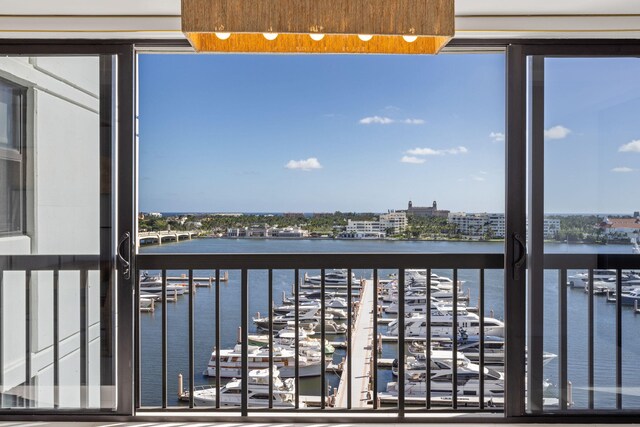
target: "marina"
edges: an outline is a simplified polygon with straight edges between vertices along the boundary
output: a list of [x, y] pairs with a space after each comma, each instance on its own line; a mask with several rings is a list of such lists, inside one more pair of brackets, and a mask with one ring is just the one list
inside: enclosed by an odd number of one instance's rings
[[[318, 371], [308, 371], [299, 367], [297, 395], [299, 407], [316, 405], [340, 408], [364, 408], [397, 404], [398, 383], [403, 383], [413, 391], [405, 394], [405, 405], [425, 405], [428, 399], [433, 408], [451, 405], [451, 381], [444, 389], [433, 382], [435, 371], [431, 371], [432, 385], [425, 388], [426, 359], [418, 357], [419, 351], [426, 351], [426, 332], [410, 332], [413, 319], [423, 322], [426, 311], [414, 311], [415, 307], [424, 304], [433, 321], [439, 313], [444, 313], [441, 330], [434, 329], [438, 323], [431, 325], [429, 353], [452, 351], [452, 341], [456, 339], [460, 360], [468, 360], [469, 375], [476, 375], [476, 380], [470, 378], [466, 388], [459, 389], [456, 401], [459, 407], [478, 407], [481, 401], [484, 407], [500, 409], [504, 402], [498, 388], [486, 388], [493, 383], [485, 378], [485, 395], [479, 395], [478, 373], [479, 355], [478, 329], [473, 323], [479, 321], [479, 308], [477, 278], [472, 272], [460, 271], [458, 277], [459, 283], [454, 286], [449, 281], [448, 292], [456, 291], [469, 298], [457, 301], [458, 326], [454, 335], [451, 315], [453, 301], [446, 299], [426, 299], [420, 294], [427, 282], [406, 280], [406, 295], [415, 295], [419, 305], [405, 297], [405, 380], [401, 382], [394, 372], [398, 365], [398, 314], [385, 309], [397, 302], [397, 273], [392, 270], [379, 270], [378, 295], [374, 297], [371, 270], [354, 270], [356, 281], [352, 278], [352, 310], [348, 309], [346, 284], [335, 282], [340, 288], [326, 288], [324, 304], [326, 321], [344, 325], [341, 333], [335, 335], [325, 322], [326, 341], [320, 345], [320, 313], [316, 311], [321, 304], [318, 283], [308, 283], [304, 288], [305, 277], [319, 276], [317, 271], [300, 271], [298, 330], [299, 361], [320, 360], [321, 351], [325, 353], [325, 367], [317, 363]], [[249, 352], [259, 357], [261, 365], [250, 364], [249, 371], [268, 368], [269, 349], [272, 344], [274, 362], [281, 354], [291, 357], [286, 367], [282, 360], [277, 368], [282, 379], [293, 378], [295, 373], [295, 313], [290, 311], [297, 297], [291, 292], [294, 276], [290, 272], [273, 270], [273, 304], [269, 311], [268, 300], [258, 284], [266, 280], [266, 271], [249, 271], [248, 281], [257, 287], [249, 287]], [[494, 372], [503, 372], [504, 340], [500, 335], [502, 306], [501, 274], [487, 274], [488, 284], [483, 301], [485, 317], [484, 368]], [[194, 297], [195, 329], [195, 368], [215, 365], [213, 345], [216, 341], [214, 324], [215, 284], [210, 288], [201, 288]], [[233, 352], [238, 339], [239, 316], [233, 309], [239, 302], [238, 272], [230, 270], [227, 282], [220, 283], [221, 311], [220, 356], [239, 360], [242, 354]], [[543, 358], [546, 388], [545, 405], [557, 405], [556, 349], [552, 344], [545, 347]], [[169, 380], [186, 371], [184, 353], [179, 350], [180, 336], [169, 334]], [[154, 312], [141, 313], [143, 357], [154, 358], [150, 352], [148, 327], [157, 320], [160, 302], [156, 300]], [[178, 330], [189, 295], [183, 292], [173, 310], [168, 306], [169, 330]], [[572, 384], [572, 404], [583, 405], [585, 393], [580, 374], [572, 371], [569, 379]], [[347, 346], [346, 319], [332, 319], [330, 309], [343, 310], [352, 315], [351, 346]], [[569, 301], [577, 307], [583, 304], [582, 295], [588, 296], [584, 287], [572, 286], [567, 282]], [[215, 370], [202, 377], [196, 370], [194, 387], [201, 389], [215, 387]], [[221, 377], [220, 387], [243, 376], [240, 368], [226, 368]], [[272, 313], [274, 336], [270, 339], [268, 332], [268, 312]], [[436, 271], [440, 278], [450, 278], [451, 271]], [[377, 401], [373, 399], [373, 380], [377, 378]], [[180, 277], [185, 273], [167, 271], [167, 277]], [[153, 402], [152, 394], [143, 393], [143, 400]], [[193, 271], [193, 277], [206, 276], [205, 272]], [[447, 281], [442, 279], [443, 286], [437, 291], [447, 291]], [[570, 309], [569, 316], [573, 320], [579, 312]], [[504, 381], [500, 373], [495, 379], [497, 385]], [[277, 317], [281, 315], [280, 330], [275, 326]], [[458, 375], [465, 376], [467, 371], [459, 367]], [[608, 305], [605, 298], [599, 298], [594, 301]], [[377, 335], [372, 334], [374, 319], [377, 326]], [[152, 378], [143, 374], [143, 385]], [[208, 347], [208, 355], [202, 358], [202, 350]], [[627, 312], [633, 316], [636, 312], [633, 306]], [[550, 274], [548, 280], [557, 280], [557, 275]], [[570, 337], [571, 347], [575, 348], [575, 338]], [[624, 360], [626, 370], [635, 371]], [[327, 386], [322, 394], [322, 382]], [[173, 404], [185, 399], [184, 395]]]

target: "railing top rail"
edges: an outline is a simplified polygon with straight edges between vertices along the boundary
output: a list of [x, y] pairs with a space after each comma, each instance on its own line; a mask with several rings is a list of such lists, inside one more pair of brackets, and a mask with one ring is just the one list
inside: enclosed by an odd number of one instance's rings
[[640, 255], [634, 254], [544, 254], [544, 269], [597, 269], [640, 269]]
[[150, 270], [167, 269], [212, 269], [216, 268], [233, 269], [296, 269], [346, 268], [365, 269], [431, 268], [488, 269], [502, 269], [504, 265], [504, 258], [502, 254], [495, 254], [483, 253], [479, 254], [387, 253], [279, 253], [277, 254], [142, 254], [137, 256], [137, 263], [138, 269]]
[[0, 255], [0, 271], [24, 271], [28, 270], [35, 271], [42, 270], [46, 271], [53, 270], [97, 270], [101, 268], [101, 259], [100, 255]]

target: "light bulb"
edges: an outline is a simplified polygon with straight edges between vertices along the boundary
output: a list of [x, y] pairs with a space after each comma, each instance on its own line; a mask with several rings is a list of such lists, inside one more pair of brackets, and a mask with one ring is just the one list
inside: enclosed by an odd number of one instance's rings
[[408, 36], [404, 35], [406, 36], [402, 36], [405, 41], [409, 43], [411, 43], [417, 40], [417, 36]]
[[319, 41], [323, 39], [325, 35], [326, 34], [311, 33], [310, 36], [314, 41]]
[[276, 39], [278, 37], [278, 33], [263, 33], [263, 35], [266, 39], [271, 41]]
[[373, 36], [372, 35], [360, 34], [359, 33], [358, 38], [361, 40], [365, 42], [366, 42], [372, 39]]
[[219, 39], [224, 40], [228, 39], [231, 35], [231, 33], [220, 32], [216, 32], [215, 34]]

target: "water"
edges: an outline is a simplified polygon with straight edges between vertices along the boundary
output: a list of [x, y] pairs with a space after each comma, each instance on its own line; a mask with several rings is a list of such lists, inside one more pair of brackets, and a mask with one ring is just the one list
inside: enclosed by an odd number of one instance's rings
[[[183, 242], [143, 247], [141, 253], [347, 253], [351, 252], [372, 253], [407, 253], [411, 252], [436, 253], [502, 253], [504, 244], [497, 242], [362, 241], [310, 240], [197, 239]], [[606, 303], [605, 298], [595, 297], [595, 396], [596, 408], [615, 408], [615, 304]], [[568, 378], [572, 383], [575, 408], [587, 408], [587, 347], [588, 343], [587, 316], [587, 295], [580, 290], [568, 289]], [[141, 399], [143, 406], [156, 406], [161, 404], [161, 310], [157, 309], [155, 313], [142, 313], [140, 317], [142, 365]], [[177, 405], [177, 375], [182, 372], [187, 388], [188, 380], [188, 296], [182, 296], [177, 303], [168, 303], [168, 392], [170, 405]], [[212, 379], [202, 376], [215, 342], [215, 287], [197, 289], [194, 301], [195, 337], [194, 358], [195, 384], [213, 384]], [[623, 309], [623, 407], [636, 409], [640, 407], [640, 369], [637, 362], [640, 354], [640, 337], [637, 332], [640, 319], [629, 307]], [[229, 282], [221, 282], [221, 335], [221, 348], [231, 348], [236, 342], [237, 329], [240, 324], [240, 272], [231, 270], [229, 274]], [[545, 331], [544, 351], [558, 353], [558, 271], [545, 271], [545, 316], [543, 320]], [[496, 318], [502, 318], [504, 310], [503, 275], [502, 270], [487, 270], [485, 274], [485, 310], [488, 316], [491, 310]], [[249, 271], [249, 311], [252, 316], [257, 312], [268, 313], [267, 271]], [[629, 245], [583, 245], [549, 244], [546, 251], [556, 253], [630, 253]], [[283, 291], [290, 293], [294, 277], [293, 270], [273, 270], [273, 300], [279, 304]], [[470, 289], [472, 306], [478, 302], [478, 270], [459, 270], [459, 278], [464, 281], [463, 290]], [[301, 380], [301, 394], [320, 395], [320, 377]], [[558, 358], [545, 365], [544, 375], [553, 383], [558, 383]], [[393, 380], [389, 369], [379, 369], [378, 391], [385, 390], [387, 382]], [[382, 358], [394, 358], [397, 353], [396, 345], [384, 344]], [[337, 374], [327, 373], [327, 384], [336, 387], [340, 379]], [[353, 270], [357, 277], [371, 278], [371, 270]], [[334, 359], [337, 364], [344, 355], [344, 350], [335, 350]], [[213, 271], [194, 271], [194, 276], [210, 276]], [[434, 270], [435, 273], [451, 277], [451, 270]], [[394, 270], [380, 270], [379, 275], [383, 278]], [[343, 340], [343, 336], [328, 336], [328, 340]], [[187, 271], [169, 271], [172, 277]], [[380, 330], [383, 334], [386, 328], [380, 324]], [[320, 272], [309, 270], [310, 275]], [[256, 331], [251, 323], [251, 333]]]

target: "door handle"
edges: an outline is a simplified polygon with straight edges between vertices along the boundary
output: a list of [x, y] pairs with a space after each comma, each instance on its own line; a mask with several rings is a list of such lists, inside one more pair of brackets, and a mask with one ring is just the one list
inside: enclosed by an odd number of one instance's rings
[[[124, 278], [129, 281], [130, 277], [130, 263], [131, 257], [130, 236], [130, 232], [125, 232], [121, 237], [118, 242], [117, 249], [117, 254], [118, 260], [122, 268]], [[122, 247], [126, 242], [127, 253], [123, 257]]]
[[524, 241], [518, 233], [513, 233], [514, 247], [514, 254], [515, 252], [516, 243], [519, 248], [519, 254], [518, 258], [514, 260], [513, 267], [513, 280], [519, 280], [519, 272], [520, 268], [524, 265], [526, 258], [526, 247]]

